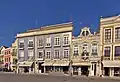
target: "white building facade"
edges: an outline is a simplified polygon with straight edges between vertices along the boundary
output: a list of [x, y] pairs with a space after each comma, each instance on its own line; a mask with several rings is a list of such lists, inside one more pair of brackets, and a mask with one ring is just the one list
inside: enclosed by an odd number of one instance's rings
[[90, 31], [90, 28], [86, 27], [85, 27], [81, 29], [81, 32], [79, 36], [77, 37], [73, 37], [72, 42], [72, 48], [71, 57], [73, 70], [73, 74], [78, 75], [83, 75], [96, 76], [100, 76], [100, 71], [101, 67], [100, 60], [100, 52], [99, 48], [101, 47], [99, 47], [100, 41], [100, 37], [99, 33], [94, 33], [93, 35]]

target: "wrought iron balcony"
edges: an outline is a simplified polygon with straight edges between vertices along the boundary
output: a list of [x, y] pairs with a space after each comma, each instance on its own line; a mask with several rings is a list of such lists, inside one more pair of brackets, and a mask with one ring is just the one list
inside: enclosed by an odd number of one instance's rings
[[76, 56], [80, 55], [77, 53], [72, 54], [75, 56]]
[[96, 52], [92, 52], [91, 54], [92, 56], [97, 55], [99, 54]]
[[116, 56], [115, 55], [114, 60], [120, 60], [120, 56]]
[[106, 60], [110, 60], [110, 57], [105, 57], [102, 59]]

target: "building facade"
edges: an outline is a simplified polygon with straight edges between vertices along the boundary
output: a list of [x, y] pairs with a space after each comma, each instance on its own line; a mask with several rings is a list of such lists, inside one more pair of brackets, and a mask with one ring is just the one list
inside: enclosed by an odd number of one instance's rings
[[87, 27], [83, 27], [85, 28], [82, 28], [79, 36], [75, 37], [73, 37], [72, 42], [72, 48], [71, 57], [73, 70], [73, 74], [80, 75], [86, 75], [88, 74], [90, 76], [99, 76], [100, 72], [100, 68], [101, 70], [100, 65], [101, 67], [100, 62], [100, 49], [99, 51], [100, 46], [99, 48], [100, 42], [100, 35], [101, 34], [97, 33], [92, 34], [90, 30], [91, 29]]
[[12, 70], [15, 71], [17, 70], [17, 60], [18, 62], [17, 55], [17, 38], [13, 44], [12, 42], [11, 51], [12, 58], [11, 56], [12, 60], [11, 62]]
[[3, 53], [3, 55], [4, 67], [8, 69], [8, 70], [12, 70], [11, 62], [12, 62], [11, 47], [8, 48], [6, 48], [2, 51]]
[[3, 68], [4, 68], [4, 50], [8, 47], [4, 46], [1, 46], [0, 51], [0, 67]]
[[103, 71], [103, 75], [108, 76], [120, 76], [120, 16], [113, 16], [111, 17], [101, 17], [100, 22], [100, 38], [101, 46], [100, 50], [102, 55], [102, 59], [103, 67], [102, 65], [103, 70], [101, 71]]
[[72, 32], [73, 26], [71, 22], [67, 23], [57, 24], [56, 25], [44, 26], [40, 28], [31, 30], [26, 31], [28, 32], [17, 34], [18, 44], [18, 64], [19, 68], [22, 68], [25, 73], [25, 70], [29, 72], [33, 71], [35, 73], [57, 72], [61, 72], [68, 73], [69, 68], [70, 54], [70, 46], [72, 39]]

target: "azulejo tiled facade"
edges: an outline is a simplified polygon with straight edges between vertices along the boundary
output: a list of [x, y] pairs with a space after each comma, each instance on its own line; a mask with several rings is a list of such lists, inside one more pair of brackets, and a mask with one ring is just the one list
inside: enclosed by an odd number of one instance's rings
[[57, 72], [61, 72], [68, 73], [69, 66], [70, 54], [70, 46], [72, 39], [72, 32], [73, 26], [71, 22], [67, 23], [61, 24], [46, 26], [36, 29], [26, 31], [28, 32], [22, 33], [17, 35], [18, 41], [18, 46], [19, 44], [18, 51], [18, 58], [19, 72], [26, 72], [44, 73]]

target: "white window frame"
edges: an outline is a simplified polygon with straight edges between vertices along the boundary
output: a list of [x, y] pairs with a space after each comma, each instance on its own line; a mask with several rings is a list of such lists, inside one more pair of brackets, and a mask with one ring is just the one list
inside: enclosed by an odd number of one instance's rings
[[[54, 51], [54, 58], [56, 59], [60, 59], [60, 51], [61, 50], [57, 49], [55, 50]], [[56, 53], [57, 50], [57, 55]]]
[[54, 45], [56, 46], [60, 46], [60, 37], [55, 37], [54, 40]]
[[[94, 43], [92, 44], [92, 53], [98, 53], [98, 47], [97, 46], [99, 45], [97, 43]], [[93, 44], [96, 44], [96, 45], [93, 45]], [[97, 50], [97, 51], [96, 51]], [[93, 54], [92, 54], [93, 55]], [[96, 54], [97, 55], [97, 54]]]
[[19, 55], [20, 53], [19, 57], [24, 57], [24, 51], [20, 51], [20, 52]]
[[31, 57], [35, 56], [33, 54], [33, 50], [29, 50], [28, 52], [28, 56]]
[[[79, 51], [78, 46], [74, 46], [74, 48], [73, 52], [74, 56], [75, 56], [79, 55]], [[77, 54], [77, 52], [78, 52], [78, 53]], [[76, 54], [75, 55], [75, 53], [76, 53]]]
[[23, 40], [19, 42], [19, 49], [24, 49], [24, 47], [22, 48], [20, 48], [20, 44], [23, 43], [24, 45], [24, 40]]
[[65, 49], [63, 50], [64, 58], [69, 58], [69, 49]]
[[[51, 58], [51, 51], [46, 51], [46, 59], [50, 59]], [[48, 54], [48, 53], [50, 53]], [[49, 55], [49, 56], [48, 56]]]
[[47, 37], [46, 40], [46, 46], [49, 47], [51, 46], [51, 37]]
[[[39, 39], [38, 40], [38, 47], [43, 47], [43, 39], [41, 38]], [[41, 46], [41, 44], [42, 44], [42, 45]]]
[[[28, 43], [28, 48], [33, 48], [34, 46], [34, 41], [33, 40], [29, 40]], [[33, 42], [33, 46], [31, 47], [29, 47], [29, 43], [32, 42]]]
[[[82, 49], [84, 47], [83, 52], [86, 50], [86, 52], [88, 52], [88, 45], [89, 44], [85, 43], [83, 44]], [[83, 45], [87, 45], [87, 46], [85, 46]]]
[[[39, 51], [38, 54], [38, 58], [43, 58], [44, 54], [43, 51]], [[40, 57], [39, 53], [42, 53], [42, 57]]]
[[63, 40], [63, 44], [65, 45], [69, 45], [69, 35], [64, 35]]

